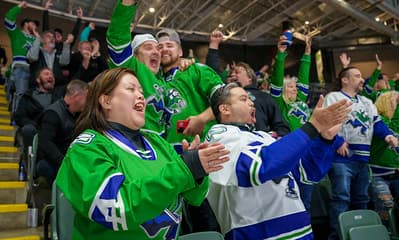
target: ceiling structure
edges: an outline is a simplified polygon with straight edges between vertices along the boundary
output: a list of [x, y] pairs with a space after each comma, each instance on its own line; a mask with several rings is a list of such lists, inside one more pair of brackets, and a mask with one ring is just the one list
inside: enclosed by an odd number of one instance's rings
[[[228, 42], [252, 45], [274, 45], [282, 32], [282, 21], [290, 21], [295, 36], [300, 38], [305, 34], [313, 35], [313, 42], [320, 47], [333, 47], [388, 43], [399, 45], [399, 0], [316, 0], [312, 1], [306, 0], [140, 0], [138, 10], [135, 32], [150, 32], [154, 33], [161, 28], [173, 28], [179, 32], [183, 40], [192, 41], [207, 41], [210, 32], [217, 28], [221, 29], [224, 33]], [[87, 19], [101, 25], [106, 25], [111, 16], [116, 0], [53, 0], [53, 7], [50, 13], [70, 19], [73, 10], [81, 6]], [[46, 0], [27, 0], [31, 7], [40, 8]], [[18, 1], [8, 0], [3, 1], [18, 3]]]

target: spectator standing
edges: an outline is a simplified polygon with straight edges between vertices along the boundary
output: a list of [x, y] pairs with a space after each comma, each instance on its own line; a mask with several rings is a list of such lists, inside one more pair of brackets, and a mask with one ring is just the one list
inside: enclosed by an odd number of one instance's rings
[[359, 69], [352, 67], [347, 67], [340, 72], [338, 77], [341, 85], [340, 91], [330, 92], [325, 99], [325, 105], [328, 106], [342, 99], [346, 99], [352, 101], [352, 110], [348, 119], [343, 126], [337, 137], [338, 149], [336, 153], [329, 173], [332, 189], [332, 198], [330, 206], [330, 231], [329, 239], [338, 239], [338, 218], [339, 214], [350, 209], [366, 209], [369, 199], [368, 195], [369, 179], [369, 168], [368, 164], [370, 156], [370, 146], [373, 135], [387, 142], [391, 146], [395, 147], [399, 144], [397, 138], [392, 135], [392, 131], [386, 126], [379, 116], [376, 109], [371, 100], [359, 95], [363, 88], [364, 80]]
[[[61, 86], [66, 87], [67, 81], [62, 72], [61, 66], [65, 66], [69, 64], [70, 58], [70, 45], [73, 40], [72, 34], [69, 34], [63, 45], [63, 49], [61, 55], [56, 55], [55, 42], [55, 35], [53, 31], [45, 31], [40, 36], [38, 35], [34, 42], [32, 46], [29, 50], [27, 54], [30, 64], [30, 69], [32, 76], [36, 75], [37, 71], [44, 67], [46, 67], [52, 70], [54, 74], [56, 86]], [[33, 81], [35, 79], [32, 77]]]
[[21, 12], [22, 9], [27, 7], [26, 1], [21, 1], [20, 3], [12, 8], [6, 13], [5, 18], [5, 25], [10, 40], [13, 58], [12, 61], [12, 70], [10, 78], [10, 84], [8, 84], [8, 90], [11, 94], [13, 87], [15, 90], [16, 98], [13, 99], [14, 103], [13, 104], [12, 112], [14, 113], [18, 104], [20, 96], [26, 92], [29, 88], [30, 73], [29, 68], [29, 64], [27, 56], [27, 52], [31, 47], [33, 42], [38, 34], [37, 32], [38, 22], [28, 18], [23, 19], [21, 23], [21, 29], [17, 28], [16, 21], [17, 17]]
[[[75, 24], [71, 33], [74, 37], [72, 42], [70, 44], [70, 50], [72, 50], [80, 31], [82, 18], [83, 16], [83, 11], [81, 7], [76, 8], [76, 14], [77, 18]], [[64, 41], [63, 30], [60, 28], [54, 28], [55, 38], [55, 44], [56, 54], [59, 55], [62, 53]], [[45, 4], [45, 9], [43, 13], [43, 20], [42, 31], [44, 32], [50, 30], [49, 11], [49, 10], [53, 5], [52, 0], [48, 0]]]
[[[372, 180], [370, 186], [370, 194], [372, 202], [374, 203], [375, 209], [379, 214], [384, 223], [388, 223], [389, 217], [389, 211], [394, 205], [398, 203], [399, 197], [399, 165], [398, 158], [399, 156], [398, 149], [390, 147], [386, 142], [374, 136], [371, 143], [370, 160], [370, 165], [372, 172]], [[390, 91], [381, 94], [377, 99], [375, 103], [377, 110], [380, 115], [383, 122], [394, 132], [395, 136], [398, 136], [399, 132], [399, 110], [398, 106], [399, 100], [399, 93], [395, 91]]]

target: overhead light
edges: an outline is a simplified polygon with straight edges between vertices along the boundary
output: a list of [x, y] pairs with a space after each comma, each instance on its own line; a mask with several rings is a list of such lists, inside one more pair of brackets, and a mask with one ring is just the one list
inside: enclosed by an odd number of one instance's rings
[[218, 26], [219, 28], [223, 28], [224, 25], [223, 24], [219, 24]]
[[377, 17], [376, 16], [375, 21], [379, 22], [381, 20], [379, 19], [381, 18]]
[[154, 13], [155, 12], [155, 8], [151, 7], [150, 6], [149, 11], [150, 13]]
[[384, 25], [387, 26], [387, 21], [384, 21]]
[[309, 21], [305, 21], [305, 24], [308, 25], [311, 23]]

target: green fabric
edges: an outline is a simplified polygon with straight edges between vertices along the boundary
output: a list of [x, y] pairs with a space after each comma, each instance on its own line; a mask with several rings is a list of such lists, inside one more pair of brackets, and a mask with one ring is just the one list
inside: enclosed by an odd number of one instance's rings
[[[206, 177], [200, 186], [196, 184], [188, 168], [174, 150], [160, 137], [154, 133], [143, 132], [143, 136], [150, 144], [156, 155], [155, 160], [142, 159], [137, 155], [127, 151], [106, 136], [92, 130], [85, 130], [72, 144], [64, 159], [56, 179], [56, 184], [70, 202], [76, 213], [74, 225], [73, 239], [163, 239], [168, 228], [160, 228], [156, 235], [152, 238], [146, 235], [141, 224], [153, 219], [166, 210], [181, 217], [181, 206], [180, 195], [189, 202], [197, 205], [203, 201], [207, 192], [209, 181]], [[119, 194], [117, 200], [119, 204], [113, 202], [114, 199], [106, 199], [110, 202], [104, 202], [103, 190], [111, 177], [121, 173], [124, 179], [120, 186], [115, 186]], [[119, 221], [113, 228], [108, 228], [93, 221], [99, 219], [94, 216], [93, 209], [99, 206], [106, 208], [102, 215], [109, 215], [105, 222], [109, 223]], [[127, 223], [124, 229], [122, 222]]]
[[[370, 164], [374, 165], [383, 166], [389, 168], [395, 169], [399, 169], [399, 154], [395, 150], [388, 146], [388, 144], [383, 140], [377, 137], [373, 137], [371, 145], [370, 160]], [[397, 135], [399, 132], [399, 107], [397, 107], [394, 115], [391, 120], [390, 120], [383, 116], [380, 117], [386, 125]]]
[[376, 98], [385, 90], [380, 90], [378, 91], [374, 90], [374, 86], [375, 84], [378, 80], [378, 78], [381, 72], [377, 67], [373, 72], [368, 81], [363, 88], [363, 89], [360, 94], [368, 98], [374, 102], [376, 101]]
[[[107, 32], [107, 43], [116, 51], [122, 51], [127, 45], [131, 43], [130, 24], [133, 21], [136, 9], [136, 5], [130, 6], [125, 6], [118, 2], [112, 16]], [[110, 68], [122, 67], [126, 67], [134, 71], [142, 87], [144, 96], [148, 102], [149, 99], [153, 99], [154, 101], [158, 101], [163, 98], [164, 87], [164, 83], [162, 80], [158, 80], [156, 77], [146, 65], [140, 62], [134, 57], [131, 55], [126, 58], [126, 60], [119, 64], [109, 61]], [[164, 134], [165, 128], [165, 124], [162, 120], [162, 111], [157, 111], [153, 106], [147, 106], [146, 111], [146, 119], [144, 129], [160, 134]]]
[[[16, 26], [16, 21], [17, 17], [20, 13], [21, 12], [21, 8], [19, 6], [15, 6], [12, 8], [6, 13], [5, 18], [6, 23], [15, 25], [15, 27], [12, 29], [7, 28], [7, 32], [9, 36], [10, 40], [13, 57], [21, 57], [26, 58], [27, 53], [35, 39], [36, 38], [32, 35], [24, 33], [21, 29]], [[23, 61], [21, 61], [26, 64], [28, 63]]]
[[[209, 99], [216, 89], [220, 87], [223, 83], [218, 74], [209, 67], [202, 64], [197, 63], [192, 65], [184, 71], [177, 71], [173, 78], [173, 80], [166, 83], [168, 89], [169, 95], [163, 97], [167, 100], [174, 99], [166, 104], [174, 113], [170, 120], [170, 124], [166, 132], [166, 140], [172, 144], [180, 144], [183, 139], [191, 141], [193, 137], [184, 135], [181, 133], [177, 133], [176, 125], [178, 120], [184, 120], [191, 116], [197, 116], [209, 107]], [[210, 127], [216, 123], [216, 121], [209, 121], [207, 124], [201, 137], [202, 141]], [[172, 99], [170, 95], [175, 95]], [[179, 96], [176, 96], [178, 92]]]
[[[286, 102], [283, 97], [284, 73], [284, 69], [285, 59], [288, 53], [284, 52], [284, 53], [279, 52], [277, 53], [271, 80], [271, 88], [277, 91], [272, 91], [272, 94], [272, 95], [280, 109], [284, 119], [287, 121], [290, 127], [291, 131], [293, 131], [301, 127], [305, 123], [309, 120], [311, 113], [310, 109], [306, 103], [307, 96], [307, 92], [300, 91], [302, 87], [308, 89], [309, 80], [310, 60], [310, 55], [304, 55], [300, 62], [300, 68], [298, 76], [298, 88], [297, 101], [293, 102]], [[279, 92], [275, 95], [273, 92]]]

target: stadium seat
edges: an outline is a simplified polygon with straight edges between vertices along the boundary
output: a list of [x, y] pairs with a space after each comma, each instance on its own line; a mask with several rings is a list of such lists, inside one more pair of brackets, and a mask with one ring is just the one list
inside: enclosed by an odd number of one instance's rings
[[34, 192], [34, 188], [38, 186], [35, 182], [36, 176], [36, 163], [37, 159], [38, 139], [38, 134], [35, 134], [33, 138], [32, 147], [31, 145], [28, 149], [28, 186], [29, 184], [27, 202], [34, 206], [35, 207], [36, 206]]
[[372, 225], [383, 225], [379, 216], [375, 211], [366, 209], [362, 209], [360, 210], [355, 210], [344, 212], [339, 215], [339, 224], [340, 236], [341, 240], [348, 240], [350, 239], [349, 234], [350, 229], [356, 227]]
[[350, 240], [374, 240], [378, 239], [379, 240], [390, 240], [389, 234], [385, 226], [381, 224], [382, 225], [370, 225], [364, 226], [354, 227], [349, 230], [349, 234]]
[[210, 231], [206, 231], [208, 232], [198, 232], [180, 236], [179, 239], [182, 240], [223, 240], [224, 238], [222, 234], [218, 232]]
[[[75, 213], [69, 201], [65, 198], [63, 193], [59, 190], [54, 181], [52, 188], [52, 202], [49, 206], [48, 204], [45, 209], [48, 209], [45, 215], [44, 226], [44, 235], [45, 239], [48, 239], [48, 226], [46, 226], [50, 221], [51, 229], [51, 240], [71, 240], [72, 238], [74, 219]], [[50, 220], [47, 218], [50, 217]], [[51, 214], [48, 213], [51, 212]]]
[[389, 227], [391, 238], [393, 240], [399, 240], [399, 235], [398, 222], [399, 210], [397, 206], [395, 204], [389, 211]]

